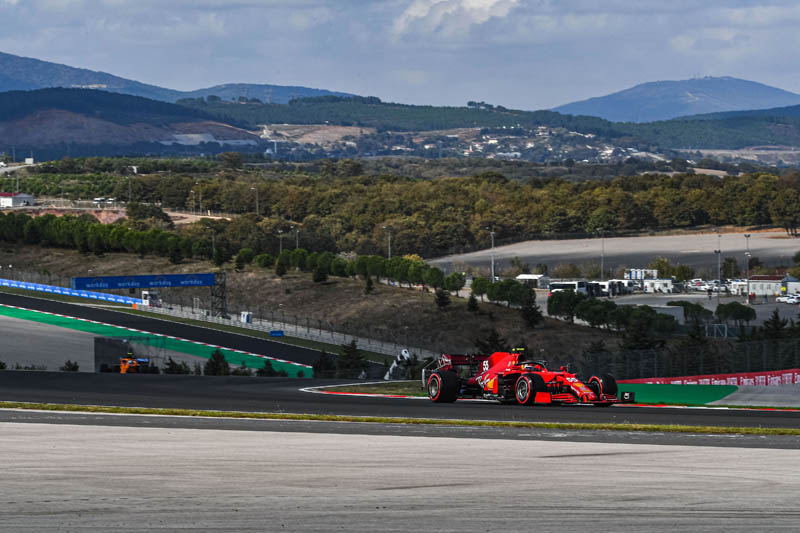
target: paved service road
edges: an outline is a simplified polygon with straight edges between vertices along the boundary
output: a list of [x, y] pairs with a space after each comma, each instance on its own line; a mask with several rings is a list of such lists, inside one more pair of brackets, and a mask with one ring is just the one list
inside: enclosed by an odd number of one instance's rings
[[[685, 264], [700, 270], [708, 270], [712, 278], [716, 278], [717, 260], [714, 250], [721, 246], [722, 256], [736, 258], [743, 269], [747, 244], [744, 233], [723, 233], [718, 246], [717, 233], [697, 234], [583, 239], [528, 241], [496, 247], [494, 253], [497, 268], [508, 268], [514, 256], [533, 267], [541, 262], [551, 268], [561, 263], [599, 263], [603, 254], [605, 269], [628, 268], [642, 268], [655, 257], [666, 257], [673, 263]], [[787, 236], [783, 231], [750, 233], [749, 248], [752, 255], [768, 265], [791, 265], [794, 252], [800, 251], [800, 241]], [[475, 252], [448, 256], [431, 260], [434, 264], [447, 267], [449, 272], [453, 271], [451, 265], [465, 264], [486, 267], [490, 265], [492, 252], [489, 248]]]
[[175, 528], [196, 531], [549, 531], [588, 528], [594, 531], [796, 531], [800, 518], [795, 499], [800, 491], [798, 450], [543, 441], [534, 439], [498, 440], [491, 439], [182, 429], [175, 428], [88, 426], [0, 422], [0, 443], [4, 462], [0, 493], [2, 528], [9, 531], [136, 531]]
[[460, 401], [453, 404], [435, 404], [426, 399], [380, 398], [304, 393], [297, 388], [336, 383], [330, 380], [306, 380], [271, 378], [223, 377], [165, 375], [69, 374], [55, 372], [0, 371], [0, 401], [12, 401], [144, 407], [325, 414], [366, 416], [546, 422], [712, 425], [739, 427], [800, 427], [800, 412], [772, 411], [722, 410], [617, 406], [602, 408], [587, 406], [535, 406], [501, 405], [494, 402], [474, 401]]
[[67, 303], [0, 292], [0, 303], [24, 308], [49, 312], [142, 330], [222, 346], [310, 365], [319, 357], [319, 351], [286, 344], [266, 339], [173, 322], [115, 311], [109, 309]]

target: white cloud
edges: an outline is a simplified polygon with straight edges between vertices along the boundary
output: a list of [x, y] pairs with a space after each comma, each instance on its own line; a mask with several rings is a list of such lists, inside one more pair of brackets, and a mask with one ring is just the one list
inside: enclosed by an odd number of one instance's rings
[[518, 0], [414, 0], [394, 22], [392, 29], [396, 37], [411, 33], [439, 34], [448, 37], [462, 37], [469, 31], [472, 26], [483, 24], [493, 18], [505, 18], [519, 2]]

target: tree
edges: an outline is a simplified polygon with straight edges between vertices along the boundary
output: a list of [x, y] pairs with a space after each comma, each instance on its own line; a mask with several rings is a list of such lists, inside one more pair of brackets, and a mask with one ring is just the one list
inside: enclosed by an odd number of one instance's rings
[[450, 291], [456, 293], [464, 287], [465, 283], [465, 277], [463, 274], [455, 272], [445, 277], [444, 282], [444, 286], [445, 290]]
[[367, 275], [366, 278], [365, 283], [365, 287], [364, 291], [367, 295], [371, 294], [374, 290], [374, 285], [371, 276]]
[[552, 293], [547, 302], [547, 313], [552, 316], [560, 317], [571, 323], [574, 322], [575, 311], [579, 303], [587, 297], [580, 293], [576, 293], [571, 290], [565, 290]]
[[439, 309], [443, 309], [450, 305], [450, 296], [448, 292], [442, 289], [436, 289], [435, 294], [435, 303]]
[[553, 277], [561, 279], [567, 279], [578, 278], [582, 275], [580, 269], [577, 265], [570, 263], [566, 264], [560, 264], [553, 268], [552, 273]]
[[328, 280], [328, 275], [327, 271], [323, 265], [318, 265], [314, 270], [312, 278], [315, 283], [320, 283], [324, 282]]
[[230, 375], [230, 366], [220, 349], [215, 349], [212, 353], [210, 359], [204, 364], [204, 374], [211, 376], [225, 376]]
[[79, 370], [79, 364], [76, 360], [75, 362], [68, 360], [64, 363], [64, 365], [60, 367], [60, 371], [67, 372], [78, 372]]
[[242, 157], [241, 153], [235, 152], [224, 152], [217, 155], [217, 159], [223, 162], [224, 165], [229, 168], [241, 168], [243, 165]]
[[322, 350], [317, 360], [312, 363], [313, 375], [314, 378], [332, 378], [335, 376], [337, 368], [334, 359], [326, 353], [326, 351]]
[[740, 276], [740, 271], [738, 263], [736, 259], [732, 257], [724, 257], [721, 267], [721, 273], [724, 278], [736, 278]]
[[510, 347], [505, 339], [501, 337], [494, 327], [485, 338], [477, 338], [473, 343], [479, 354], [489, 355], [495, 352], [509, 352]]
[[527, 290], [523, 299], [520, 309], [520, 315], [528, 328], [533, 329], [543, 321], [543, 316], [541, 311], [536, 303], [535, 292], [531, 289], [526, 287]]
[[279, 260], [275, 262], [275, 275], [279, 277], [283, 277], [287, 272], [287, 268], [285, 263]]
[[481, 301], [483, 301], [483, 296], [485, 295], [490, 282], [487, 278], [479, 277], [473, 279], [470, 287], [473, 295], [481, 298]]
[[781, 339], [786, 336], [788, 330], [787, 326], [789, 320], [781, 318], [778, 309], [775, 308], [769, 318], [763, 322], [760, 332], [764, 339], [773, 340]]
[[478, 303], [476, 298], [474, 294], [470, 294], [470, 295], [467, 302], [467, 310], [471, 313], [475, 314], [478, 313], [479, 309]]
[[368, 368], [368, 363], [361, 351], [357, 347], [355, 338], [348, 344], [341, 345], [339, 355], [336, 361], [336, 378], [357, 378]]
[[165, 374], [190, 374], [191, 370], [189, 366], [186, 362], [182, 361], [179, 363], [173, 360], [174, 359], [170, 356], [166, 362], [163, 370]]
[[262, 368], [256, 370], [256, 375], [259, 377], [274, 377], [280, 374], [274, 369], [270, 360], [265, 358], [264, 363]]

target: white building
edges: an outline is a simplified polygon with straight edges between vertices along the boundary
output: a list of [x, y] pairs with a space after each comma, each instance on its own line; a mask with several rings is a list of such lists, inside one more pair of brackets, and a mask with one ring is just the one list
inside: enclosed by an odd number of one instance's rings
[[4, 208], [11, 207], [18, 207], [34, 205], [35, 201], [34, 196], [24, 193], [0, 193], [0, 207]]

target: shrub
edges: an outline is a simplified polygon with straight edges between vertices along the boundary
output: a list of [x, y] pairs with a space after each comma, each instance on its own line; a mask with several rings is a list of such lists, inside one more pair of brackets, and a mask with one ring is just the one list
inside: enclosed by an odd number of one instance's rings
[[163, 370], [165, 374], [190, 374], [191, 370], [189, 366], [186, 362], [176, 362], [170, 356], [166, 362]]
[[65, 372], [75, 372], [79, 371], [79, 364], [76, 360], [76, 362], [70, 361], [72, 360], [68, 360], [63, 364], [65, 365], [61, 366], [59, 370]]

